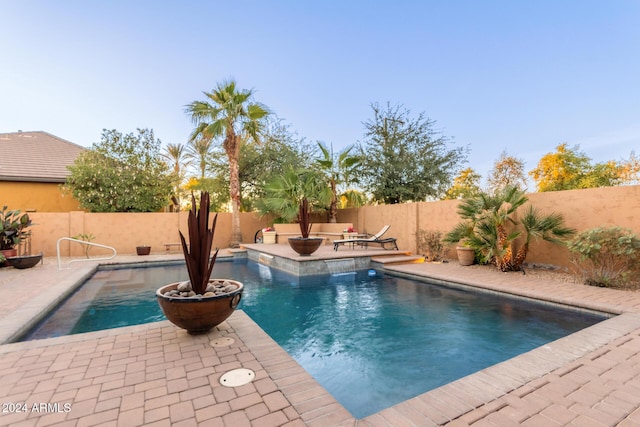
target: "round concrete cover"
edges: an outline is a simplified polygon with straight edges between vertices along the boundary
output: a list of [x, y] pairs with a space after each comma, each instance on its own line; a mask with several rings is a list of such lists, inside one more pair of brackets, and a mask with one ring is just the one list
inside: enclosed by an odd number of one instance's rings
[[228, 337], [222, 337], [214, 339], [209, 343], [213, 347], [224, 347], [229, 346], [235, 342], [234, 338]]
[[243, 368], [239, 368], [228, 372], [223, 375], [220, 379], [220, 383], [224, 386], [229, 387], [236, 387], [244, 385], [252, 381], [255, 377], [254, 371], [247, 369]]

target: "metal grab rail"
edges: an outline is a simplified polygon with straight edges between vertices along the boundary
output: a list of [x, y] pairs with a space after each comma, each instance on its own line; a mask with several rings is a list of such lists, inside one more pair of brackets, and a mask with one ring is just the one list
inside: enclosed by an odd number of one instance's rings
[[57, 254], [58, 270], [62, 269], [61, 263], [60, 250], [60, 242], [64, 240], [72, 242], [76, 242], [85, 245], [94, 246], [104, 248], [113, 251], [113, 255], [109, 257], [95, 258], [80, 259], [76, 259], [70, 260], [67, 264], [67, 268], [71, 263], [76, 262], [100, 261], [113, 259], [117, 254], [116, 249], [112, 247], [105, 245], [90, 242], [67, 237], [63, 237], [57, 240], [56, 248]]

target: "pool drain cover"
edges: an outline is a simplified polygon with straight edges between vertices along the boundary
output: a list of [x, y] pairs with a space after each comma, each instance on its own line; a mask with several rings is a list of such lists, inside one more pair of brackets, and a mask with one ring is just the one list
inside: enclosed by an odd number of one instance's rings
[[213, 347], [224, 347], [229, 346], [235, 342], [234, 338], [228, 337], [220, 337], [211, 341], [210, 344]]
[[254, 371], [247, 369], [243, 368], [239, 368], [228, 372], [223, 375], [220, 379], [220, 383], [224, 386], [229, 387], [238, 387], [246, 384], [252, 381], [255, 377]]

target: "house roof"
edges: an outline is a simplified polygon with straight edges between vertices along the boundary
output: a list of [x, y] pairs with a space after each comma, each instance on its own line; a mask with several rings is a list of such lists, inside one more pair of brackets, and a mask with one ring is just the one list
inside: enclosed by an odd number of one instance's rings
[[77, 157], [85, 148], [45, 132], [37, 131], [35, 132], [20, 132], [0, 134], [0, 181], [63, 182], [70, 173], [66, 166], [72, 165]]

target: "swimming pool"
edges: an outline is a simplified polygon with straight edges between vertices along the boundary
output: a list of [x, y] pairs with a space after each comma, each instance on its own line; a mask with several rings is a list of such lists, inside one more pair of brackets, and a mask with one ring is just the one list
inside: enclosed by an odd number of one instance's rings
[[[583, 312], [560, 310], [556, 307], [498, 296], [453, 289], [364, 270], [349, 275], [298, 277], [247, 261], [216, 263], [213, 277], [232, 277], [244, 282], [246, 288], [240, 307], [358, 419], [464, 376], [505, 360], [600, 321], [606, 317]], [[149, 322], [164, 319], [155, 299], [154, 290], [162, 284], [188, 278], [185, 269], [179, 266], [100, 271], [27, 339], [32, 339]]]

